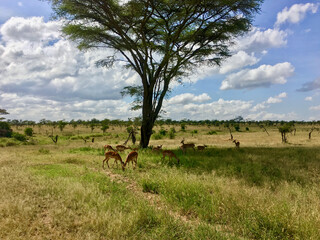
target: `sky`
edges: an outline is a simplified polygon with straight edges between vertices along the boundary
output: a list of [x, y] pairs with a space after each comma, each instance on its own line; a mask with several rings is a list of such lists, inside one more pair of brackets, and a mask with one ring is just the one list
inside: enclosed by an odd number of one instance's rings
[[[177, 120], [185, 119], [200, 120], [227, 120], [240, 116], [248, 120], [302, 120], [307, 121], [320, 120], [320, 0], [309, 1], [283, 0], [265, 0], [261, 8], [261, 12], [255, 17], [251, 31], [235, 40], [235, 44], [231, 46], [232, 54], [220, 67], [203, 67], [184, 80], [183, 85], [173, 84], [172, 89], [164, 103], [162, 117]], [[93, 118], [100, 119], [120, 119], [124, 120], [141, 115], [141, 111], [131, 111], [130, 98], [120, 96], [120, 91], [126, 86], [139, 83], [139, 77], [132, 70], [124, 69], [120, 63], [109, 69], [96, 67], [95, 62], [108, 56], [108, 50], [94, 50], [80, 53], [75, 44], [60, 35], [61, 22], [53, 20], [51, 7], [47, 2], [36, 0], [0, 0], [0, 109], [6, 109], [9, 114], [6, 118], [38, 121], [42, 119], [55, 120], [67, 120], [76, 119], [89, 120]]]

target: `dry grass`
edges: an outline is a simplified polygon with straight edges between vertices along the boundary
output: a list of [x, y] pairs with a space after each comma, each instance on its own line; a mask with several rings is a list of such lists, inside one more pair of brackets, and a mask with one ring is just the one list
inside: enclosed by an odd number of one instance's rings
[[[106, 136], [97, 130], [92, 133], [90, 129], [79, 127], [79, 134], [91, 140], [91, 135], [96, 135], [94, 143], [81, 140], [73, 135], [71, 127], [67, 127], [62, 133], [57, 132], [61, 138], [56, 145], [45, 134], [51, 129], [44, 126], [35, 138], [35, 145], [19, 145], [0, 148], [0, 239], [318, 239], [320, 226], [320, 134], [314, 133], [312, 139], [308, 141], [308, 127], [298, 129], [295, 136], [289, 135], [289, 144], [281, 144], [281, 137], [276, 128], [268, 129], [270, 136], [256, 128], [251, 127], [249, 132], [233, 132], [234, 137], [241, 142], [240, 149], [235, 149], [228, 132], [214, 128], [187, 126], [187, 132], [177, 132], [175, 139], [151, 140], [151, 145], [163, 145], [177, 154], [181, 161], [179, 166], [175, 160], [161, 160], [161, 156], [152, 153], [148, 150], [140, 151], [137, 170], [128, 169], [124, 172], [120, 169], [102, 170], [103, 145], [122, 143], [126, 137], [125, 128], [112, 127]], [[189, 149], [185, 156], [177, 148], [183, 138], [188, 142], [208, 145], [209, 149], [199, 153]], [[208, 135], [209, 130], [216, 130], [218, 135]], [[128, 151], [120, 154], [124, 159]], [[172, 126], [164, 126], [167, 130]], [[190, 133], [196, 129], [198, 133]]]

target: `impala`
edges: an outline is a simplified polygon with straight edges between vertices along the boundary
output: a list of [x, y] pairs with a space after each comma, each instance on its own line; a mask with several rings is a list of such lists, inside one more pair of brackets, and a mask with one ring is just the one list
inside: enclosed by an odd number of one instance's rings
[[114, 164], [115, 163], [117, 163], [117, 167], [118, 165], [117, 161], [120, 161], [123, 171], [124, 169], [124, 164], [120, 155], [119, 154], [119, 153], [113, 151], [109, 151], [105, 153], [105, 159], [103, 161], [103, 170], [104, 168], [104, 164], [106, 161], [109, 169], [110, 167], [108, 163], [109, 159], [111, 159], [111, 158], [115, 160]]

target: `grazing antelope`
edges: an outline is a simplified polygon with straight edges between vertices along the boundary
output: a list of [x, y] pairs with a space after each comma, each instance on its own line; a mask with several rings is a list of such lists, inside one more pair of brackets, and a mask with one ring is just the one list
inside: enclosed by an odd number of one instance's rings
[[208, 146], [206, 145], [202, 145], [204, 146], [197, 146], [197, 150], [201, 151], [206, 150], [204, 149]]
[[162, 150], [162, 145], [158, 145], [157, 147], [152, 147], [152, 151], [154, 152], [158, 152]]
[[111, 145], [105, 145], [104, 148], [105, 152], [107, 148], [109, 151], [115, 151], [115, 149], [113, 149]]
[[235, 143], [235, 144], [238, 149], [240, 146], [240, 142], [235, 139], [235, 140], [232, 141]]
[[[138, 154], [136, 151], [133, 151], [129, 153], [127, 157], [125, 162], [124, 163], [123, 167], [125, 168], [127, 164], [129, 164], [130, 161], [132, 164], [133, 168], [134, 170], [137, 164]], [[134, 162], [135, 164], [134, 166], [133, 164]]]
[[106, 161], [109, 169], [110, 167], [108, 163], [109, 159], [111, 158], [115, 160], [114, 164], [115, 163], [117, 163], [117, 167], [118, 165], [117, 161], [120, 161], [123, 171], [124, 169], [124, 164], [120, 155], [119, 154], [119, 153], [113, 151], [109, 151], [105, 153], [105, 159], [103, 161], [103, 168], [104, 170], [104, 165], [105, 161]]
[[127, 147], [123, 145], [117, 145], [116, 148], [117, 151], [121, 152], [127, 149], [130, 149], [130, 147]]
[[181, 142], [182, 146], [180, 146], [180, 149], [185, 153], [186, 153], [186, 149], [188, 148], [192, 148], [195, 152], [195, 144], [193, 143], [185, 144], [184, 142], [184, 138]]
[[169, 160], [171, 160], [173, 156], [178, 162], [178, 164], [180, 163], [180, 159], [178, 159], [176, 155], [170, 150], [163, 150], [162, 152], [163, 158], [162, 156], [163, 161], [167, 155], [169, 158]]

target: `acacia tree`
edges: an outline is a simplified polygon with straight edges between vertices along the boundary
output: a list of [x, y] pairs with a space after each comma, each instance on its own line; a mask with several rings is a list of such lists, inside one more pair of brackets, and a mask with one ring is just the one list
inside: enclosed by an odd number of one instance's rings
[[114, 54], [98, 61], [96, 65], [110, 67], [117, 61], [125, 61], [129, 67], [136, 71], [141, 79], [141, 84], [137, 86], [129, 86], [124, 89], [123, 94], [128, 94], [135, 98], [133, 109], [142, 109], [141, 140], [139, 145], [143, 148], [147, 147], [152, 133], [152, 129], [161, 109], [163, 101], [170, 88], [171, 81], [179, 81], [194, 68], [204, 64], [219, 65], [224, 58], [230, 55], [228, 47], [233, 39], [249, 30], [254, 15], [258, 10], [263, 0], [129, 0], [125, 1], [115, 0], [48, 0], [52, 5], [57, 18], [64, 20], [63, 32], [72, 40], [77, 41], [79, 49], [102, 48], [109, 48], [114, 50]]

